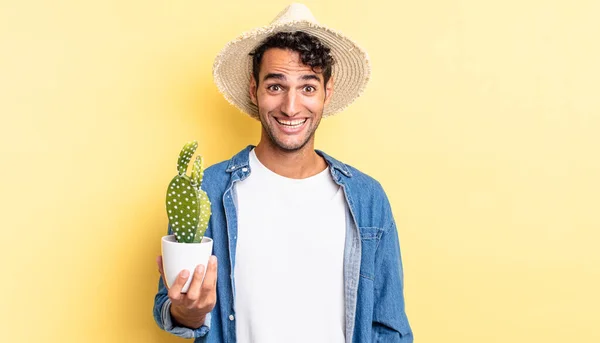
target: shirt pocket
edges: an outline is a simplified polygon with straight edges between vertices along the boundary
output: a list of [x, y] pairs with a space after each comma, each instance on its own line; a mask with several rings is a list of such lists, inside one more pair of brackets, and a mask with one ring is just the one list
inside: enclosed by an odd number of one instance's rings
[[365, 279], [374, 280], [375, 260], [375, 254], [380, 241], [381, 237], [383, 233], [383, 229], [375, 227], [361, 227], [359, 228], [361, 240], [361, 257], [360, 276]]

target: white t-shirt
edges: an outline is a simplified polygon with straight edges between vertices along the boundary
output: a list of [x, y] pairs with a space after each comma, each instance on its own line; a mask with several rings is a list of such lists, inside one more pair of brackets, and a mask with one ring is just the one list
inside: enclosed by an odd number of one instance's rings
[[316, 175], [305, 179], [291, 179], [278, 175], [261, 164], [253, 149], [250, 154], [251, 176], [236, 184], [238, 223], [236, 262], [234, 271], [236, 300], [235, 304], [236, 334], [238, 343], [343, 343], [345, 339], [345, 320], [343, 267], [346, 219], [346, 204], [342, 188], [333, 181], [328, 168]]

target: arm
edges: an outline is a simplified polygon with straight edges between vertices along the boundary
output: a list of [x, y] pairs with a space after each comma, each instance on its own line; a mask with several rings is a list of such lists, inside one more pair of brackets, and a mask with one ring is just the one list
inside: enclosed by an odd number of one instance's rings
[[[201, 283], [202, 275], [194, 276], [187, 294], [181, 294], [180, 291], [187, 279], [179, 277], [171, 289], [166, 288], [162, 263], [162, 257], [158, 256], [157, 263], [161, 277], [158, 283], [158, 290], [154, 301], [153, 316], [159, 328], [177, 336], [184, 338], [194, 338], [206, 336], [210, 328], [211, 318], [210, 310], [215, 306], [216, 298], [217, 262], [213, 256], [209, 262], [205, 283]], [[195, 305], [201, 305], [202, 309], [200, 314], [197, 313], [190, 316], [185, 314], [181, 307], [183, 305], [193, 305], [194, 301], [199, 300], [201, 294], [203, 302]], [[173, 300], [180, 306], [172, 306]], [[172, 234], [170, 226], [167, 233]], [[195, 273], [203, 273], [203, 271], [196, 271]]]
[[375, 265], [374, 296], [375, 302], [374, 302], [372, 342], [398, 343], [413, 343], [413, 335], [405, 311], [405, 306], [403, 290], [404, 286], [402, 265], [398, 234], [395, 223], [390, 213], [390, 222], [389, 226], [383, 233], [376, 254]]
[[158, 291], [155, 297], [154, 303], [153, 314], [156, 323], [162, 330], [183, 338], [189, 338], [204, 337], [208, 332], [210, 327], [211, 313], [207, 314], [203, 325], [197, 329], [193, 329], [182, 325], [171, 315], [171, 301], [168, 296], [168, 290], [165, 286], [162, 278], [160, 278], [158, 284]]
[[[216, 260], [212, 258], [209, 264], [207, 274], [205, 278], [205, 282], [201, 284], [202, 276], [204, 272], [203, 268], [197, 269], [194, 274], [188, 293], [183, 295], [180, 291], [188, 277], [183, 271], [180, 276], [170, 290], [165, 285], [163, 276], [159, 281], [159, 286], [154, 305], [154, 319], [160, 328], [172, 334], [185, 338], [189, 338], [204, 337], [208, 332], [210, 328], [211, 315], [210, 312], [214, 306], [213, 295], [215, 293], [216, 273]], [[162, 259], [159, 257], [157, 261], [159, 266], [159, 270], [163, 275], [162, 266]]]

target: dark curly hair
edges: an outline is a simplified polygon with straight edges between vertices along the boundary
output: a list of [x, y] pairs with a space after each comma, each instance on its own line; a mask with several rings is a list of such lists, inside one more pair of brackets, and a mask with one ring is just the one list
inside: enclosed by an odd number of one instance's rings
[[250, 54], [253, 59], [253, 75], [258, 84], [258, 80], [261, 62], [265, 51], [271, 48], [276, 48], [287, 49], [298, 52], [302, 63], [311, 67], [315, 73], [323, 72], [324, 82], [326, 85], [332, 74], [332, 67], [334, 60], [329, 48], [320, 41], [317, 37], [302, 31], [296, 31], [294, 32], [279, 32], [268, 37], [255, 49]]

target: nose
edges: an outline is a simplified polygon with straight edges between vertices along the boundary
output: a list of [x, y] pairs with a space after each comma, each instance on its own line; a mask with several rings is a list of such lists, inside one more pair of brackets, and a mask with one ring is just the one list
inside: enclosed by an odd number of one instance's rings
[[285, 98], [284, 96], [283, 102], [281, 106], [281, 112], [287, 116], [289, 117], [293, 117], [298, 114], [299, 114], [300, 110], [300, 100], [295, 92], [291, 91], [287, 92]]

